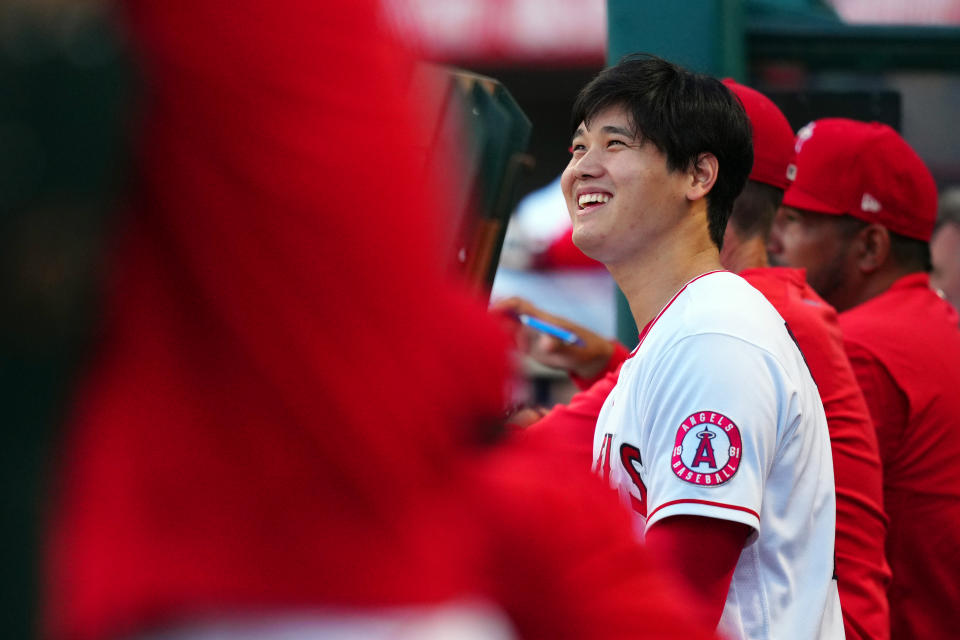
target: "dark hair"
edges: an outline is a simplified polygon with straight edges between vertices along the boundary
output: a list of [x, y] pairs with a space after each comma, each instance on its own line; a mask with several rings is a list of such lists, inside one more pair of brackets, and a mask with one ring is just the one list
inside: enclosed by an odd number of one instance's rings
[[774, 218], [783, 198], [784, 191], [772, 185], [748, 179], [742, 192], [735, 200], [729, 224], [733, 226], [740, 238], [747, 239], [759, 236], [765, 240], [769, 237]]
[[752, 135], [749, 121], [739, 100], [718, 79], [692, 72], [650, 54], [633, 54], [625, 57], [615, 66], [605, 69], [581, 90], [573, 106], [571, 133], [582, 123], [589, 123], [594, 116], [609, 107], [621, 107], [629, 112], [636, 137], [652, 142], [666, 156], [668, 170], [673, 171], [688, 170], [702, 153], [707, 152], [717, 157], [719, 168], [717, 180], [707, 196], [709, 233], [714, 243], [720, 247], [734, 201], [744, 185], [753, 163]]
[[[890, 256], [897, 265], [908, 272], [932, 272], [932, 262], [928, 241], [912, 238], [888, 230], [890, 241]], [[870, 223], [849, 215], [843, 215], [838, 218], [840, 222], [840, 233], [843, 238], [849, 240]]]

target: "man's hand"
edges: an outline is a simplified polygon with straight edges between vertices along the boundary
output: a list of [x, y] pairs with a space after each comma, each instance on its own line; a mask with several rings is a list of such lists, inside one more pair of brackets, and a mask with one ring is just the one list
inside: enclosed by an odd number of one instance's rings
[[543, 365], [567, 371], [582, 378], [589, 379], [601, 373], [607, 366], [614, 351], [614, 345], [605, 338], [564, 318], [543, 311], [524, 299], [514, 297], [495, 302], [490, 310], [516, 320], [517, 314], [526, 314], [549, 322], [575, 333], [582, 341], [583, 345], [572, 345], [552, 336], [521, 326], [519, 322], [515, 322], [519, 348]]
[[542, 418], [549, 413], [549, 409], [539, 406], [530, 407], [526, 406], [522, 406], [517, 408], [508, 415], [505, 421], [508, 427], [525, 428], [537, 422]]

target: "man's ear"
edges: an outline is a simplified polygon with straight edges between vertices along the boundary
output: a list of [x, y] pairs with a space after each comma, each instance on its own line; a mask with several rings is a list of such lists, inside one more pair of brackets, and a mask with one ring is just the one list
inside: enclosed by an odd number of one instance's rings
[[865, 274], [871, 274], [877, 271], [886, 263], [891, 251], [891, 243], [890, 232], [883, 226], [875, 223], [871, 223], [862, 228], [857, 234], [855, 239], [856, 245], [856, 261], [861, 272]]
[[686, 194], [687, 200], [694, 201], [703, 198], [709, 193], [718, 178], [719, 164], [717, 158], [711, 153], [700, 153], [690, 169], [691, 181]]

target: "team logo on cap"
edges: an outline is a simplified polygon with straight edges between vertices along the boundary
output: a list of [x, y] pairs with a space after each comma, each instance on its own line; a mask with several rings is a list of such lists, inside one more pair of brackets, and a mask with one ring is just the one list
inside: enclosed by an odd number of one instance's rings
[[867, 212], [879, 212], [882, 208], [881, 203], [869, 193], [864, 193], [861, 202], [861, 210]]
[[722, 414], [709, 411], [702, 411], [690, 415], [681, 424], [677, 432], [671, 463], [672, 470], [681, 480], [703, 486], [718, 486], [730, 480], [738, 470], [742, 454], [742, 446], [740, 432], [735, 423]]
[[795, 152], [799, 154], [805, 142], [810, 139], [813, 135], [816, 124], [815, 122], [810, 122], [799, 130], [796, 135], [795, 142]]

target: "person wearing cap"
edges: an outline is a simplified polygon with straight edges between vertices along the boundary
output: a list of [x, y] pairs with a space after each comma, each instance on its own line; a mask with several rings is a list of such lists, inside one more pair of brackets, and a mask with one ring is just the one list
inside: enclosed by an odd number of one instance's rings
[[[794, 133], [776, 105], [760, 92], [728, 79], [723, 81], [745, 106], [753, 131], [754, 161], [746, 186], [734, 205], [720, 257], [724, 267], [736, 272], [763, 293], [789, 324], [817, 382], [830, 430], [837, 499], [837, 572], [846, 638], [881, 639], [889, 637], [889, 621], [886, 591], [891, 576], [884, 552], [886, 521], [882, 503], [881, 466], [874, 428], [863, 396], [843, 349], [836, 312], [806, 284], [803, 270], [769, 266], [765, 247], [773, 220], [792, 171]], [[584, 328], [515, 300], [513, 307], [562, 325], [578, 334], [585, 342], [583, 347], [565, 345], [540, 335], [533, 340], [543, 342], [530, 353], [568, 371], [582, 390], [567, 405], [558, 405], [521, 435], [575, 464], [590, 455], [594, 426], [601, 407], [617, 379], [620, 366], [629, 352], [617, 342], [608, 341]]]
[[887, 555], [893, 573], [889, 595], [892, 638], [943, 638], [956, 636], [955, 611], [960, 598], [960, 441], [957, 428], [960, 423], [960, 339], [956, 311], [930, 288], [930, 240], [937, 214], [936, 183], [921, 159], [890, 126], [832, 118], [814, 121], [799, 131], [796, 140], [795, 180], [787, 190], [769, 248], [788, 264], [806, 269], [809, 283], [838, 310], [846, 349], [869, 406], [877, 432], [884, 472], [884, 501], [889, 520]]

